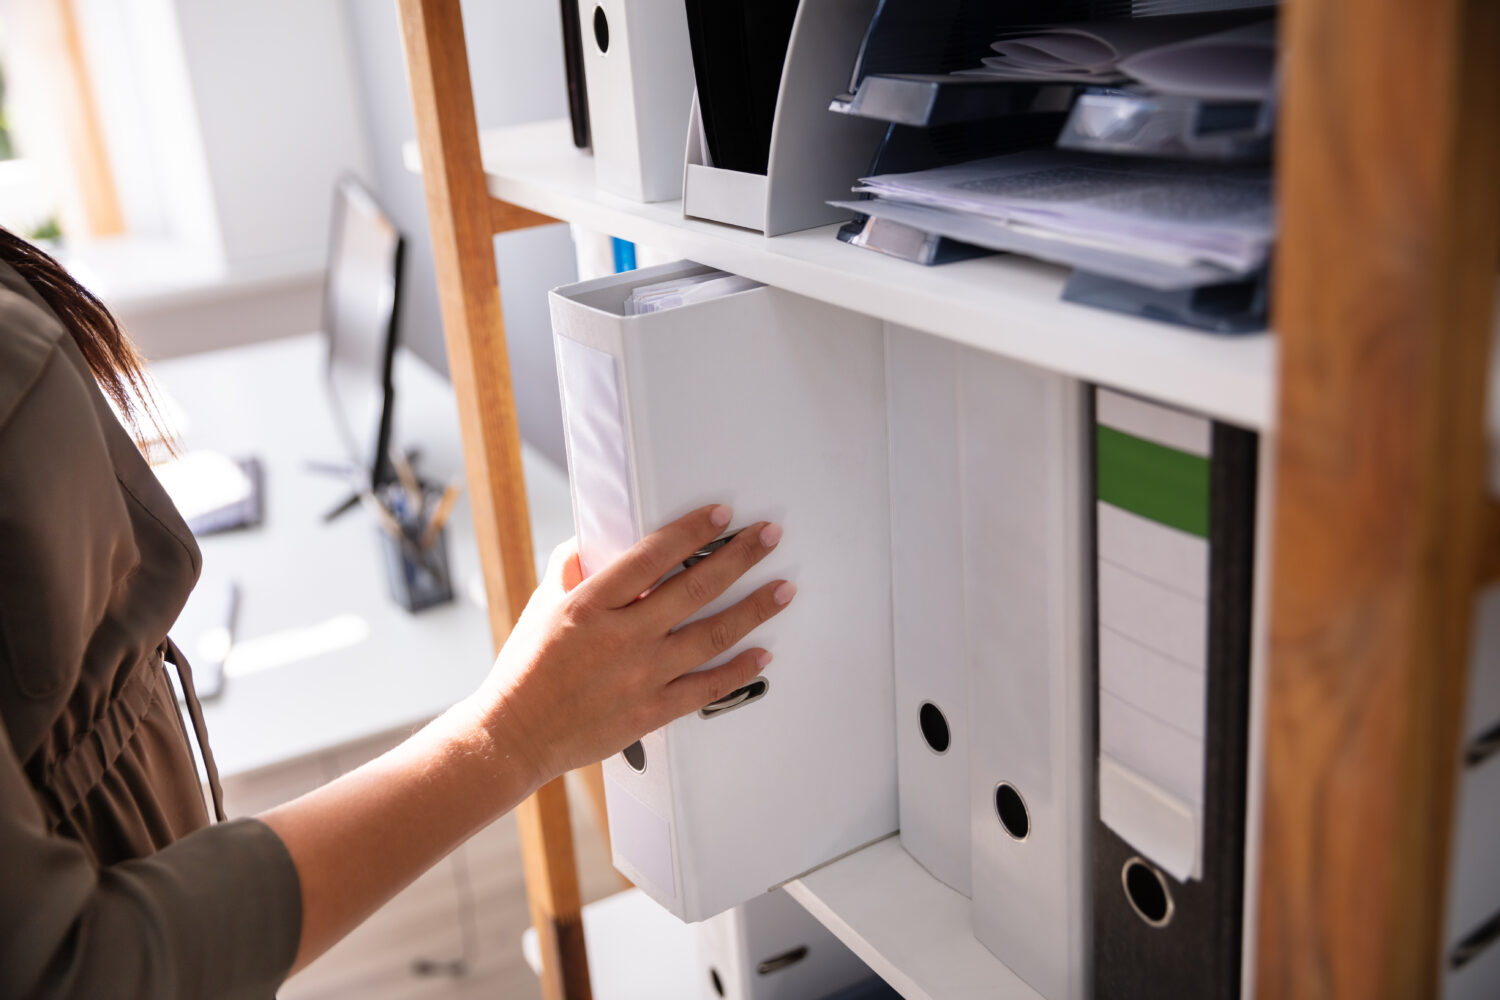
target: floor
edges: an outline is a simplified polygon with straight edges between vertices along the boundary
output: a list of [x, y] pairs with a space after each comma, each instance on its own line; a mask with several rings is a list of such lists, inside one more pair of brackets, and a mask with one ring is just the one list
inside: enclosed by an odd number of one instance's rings
[[[344, 940], [282, 986], [280, 1000], [425, 1000], [429, 998], [531, 1000], [541, 997], [538, 982], [521, 955], [521, 935], [529, 924], [516, 824], [509, 814], [487, 828], [411, 885]], [[250, 814], [295, 796], [378, 754], [393, 742], [387, 738], [226, 782], [226, 806], [230, 816]], [[622, 887], [581, 786], [568, 782], [584, 901], [599, 899]], [[455, 962], [465, 971], [457, 976]]]

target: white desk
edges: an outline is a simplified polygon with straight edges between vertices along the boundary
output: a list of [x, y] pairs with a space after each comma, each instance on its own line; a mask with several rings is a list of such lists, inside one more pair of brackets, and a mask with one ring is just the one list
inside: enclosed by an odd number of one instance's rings
[[[466, 494], [452, 516], [447, 538], [457, 597], [453, 603], [410, 615], [390, 599], [375, 523], [361, 508], [325, 524], [321, 516], [349, 492], [345, 483], [307, 469], [307, 461], [337, 459], [341, 454], [322, 380], [324, 341], [314, 334], [156, 363], [151, 370], [188, 416], [183, 446], [260, 457], [265, 471], [265, 517], [261, 527], [200, 538], [206, 571], [232, 576], [241, 588], [234, 636], [240, 649], [273, 654], [278, 645], [297, 659], [245, 673], [231, 654], [223, 693], [203, 706], [218, 766], [226, 778], [319, 753], [430, 719], [472, 691], [487, 672], [492, 658], [471, 514]], [[420, 451], [420, 474], [436, 483], [463, 472], [455, 401], [447, 381], [404, 351], [397, 357], [395, 442]], [[527, 446], [523, 458], [539, 570], [553, 547], [573, 533], [567, 474]]]

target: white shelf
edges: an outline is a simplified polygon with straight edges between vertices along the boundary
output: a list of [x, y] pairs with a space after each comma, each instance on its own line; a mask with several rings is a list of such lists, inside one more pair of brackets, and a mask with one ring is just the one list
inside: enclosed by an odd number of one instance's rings
[[787, 884], [787, 891], [907, 1000], [1041, 1000], [1040, 996], [973, 937], [970, 900], [938, 881], [909, 856], [893, 835]]
[[[792, 291], [1083, 379], [1184, 406], [1251, 429], [1266, 430], [1274, 425], [1276, 342], [1270, 334], [1215, 336], [1061, 301], [1066, 269], [1015, 256], [997, 256], [926, 268], [838, 242], [832, 225], [769, 239], [755, 232], [682, 217], [680, 201], [638, 204], [596, 190], [592, 157], [573, 147], [568, 121], [559, 119], [487, 131], [480, 138], [490, 194], [507, 202]], [[413, 142], [406, 146], [407, 166], [420, 170], [420, 158]]]

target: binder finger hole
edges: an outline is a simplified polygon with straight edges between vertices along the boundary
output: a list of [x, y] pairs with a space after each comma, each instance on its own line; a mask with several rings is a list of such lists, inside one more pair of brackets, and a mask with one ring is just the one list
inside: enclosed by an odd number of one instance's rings
[[732, 692], [728, 695], [703, 707], [699, 712], [699, 716], [704, 719], [712, 719], [758, 700], [768, 692], [769, 684], [764, 678], [758, 678], [749, 684]]
[[1024, 800], [1018, 791], [1010, 783], [1002, 782], [997, 785], [995, 793], [995, 808], [1000, 822], [1007, 834], [1017, 841], [1024, 841], [1029, 833], [1029, 813]]
[[715, 993], [719, 997], [725, 997], [725, 992], [721, 978], [716, 969], [710, 968], [710, 977], [711, 985]]
[[596, 5], [592, 19], [594, 36], [600, 52], [605, 54], [608, 50], [610, 39], [608, 21], [603, 8]]
[[950, 745], [950, 729], [943, 713], [933, 702], [923, 702], [919, 709], [919, 723], [924, 740], [933, 752], [940, 755], [946, 753]]
[[627, 764], [638, 773], [644, 773], [646, 766], [646, 756], [642, 742], [637, 740], [622, 751], [622, 756]]
[[784, 953], [762, 961], [757, 966], [757, 974], [763, 976], [768, 975], [794, 965], [807, 957], [809, 949], [805, 946], [799, 946]]
[[1174, 911], [1174, 904], [1166, 880], [1156, 868], [1139, 857], [1135, 857], [1125, 863], [1122, 870], [1122, 885], [1132, 908], [1141, 919], [1153, 927], [1164, 927], [1170, 922]]

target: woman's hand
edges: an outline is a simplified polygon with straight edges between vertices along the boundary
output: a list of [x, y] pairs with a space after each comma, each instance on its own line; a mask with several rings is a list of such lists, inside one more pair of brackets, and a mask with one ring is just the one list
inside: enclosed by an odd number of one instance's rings
[[681, 628], [676, 627], [720, 595], [778, 544], [782, 529], [763, 521], [750, 525], [706, 559], [663, 582], [662, 577], [723, 533], [733, 517], [731, 508], [723, 505], [700, 508], [642, 540], [613, 564], [584, 581], [573, 541], [554, 551], [546, 574], [505, 644], [478, 697], [495, 741], [523, 759], [538, 785], [562, 773], [616, 753], [646, 733], [747, 685], [771, 659], [769, 651], [753, 647], [706, 671], [693, 672], [730, 649], [758, 625], [780, 612], [797, 592], [794, 583], [771, 581], [732, 607]]
[[796, 592], [792, 584], [776, 580], [719, 614], [673, 629], [722, 593], [777, 545], [782, 531], [764, 522], [751, 525], [694, 567], [663, 581], [665, 574], [722, 534], [733, 514], [727, 506], [701, 508], [645, 539], [613, 564], [584, 582], [573, 545], [561, 546], [480, 690], [383, 756], [261, 816], [283, 842], [297, 869], [302, 895], [302, 929], [294, 968], [304, 967], [404, 885], [546, 782], [566, 771], [616, 753], [645, 733], [748, 684], [770, 659], [765, 650], [753, 648], [704, 672], [691, 671], [720, 657], [757, 625], [779, 612]]

